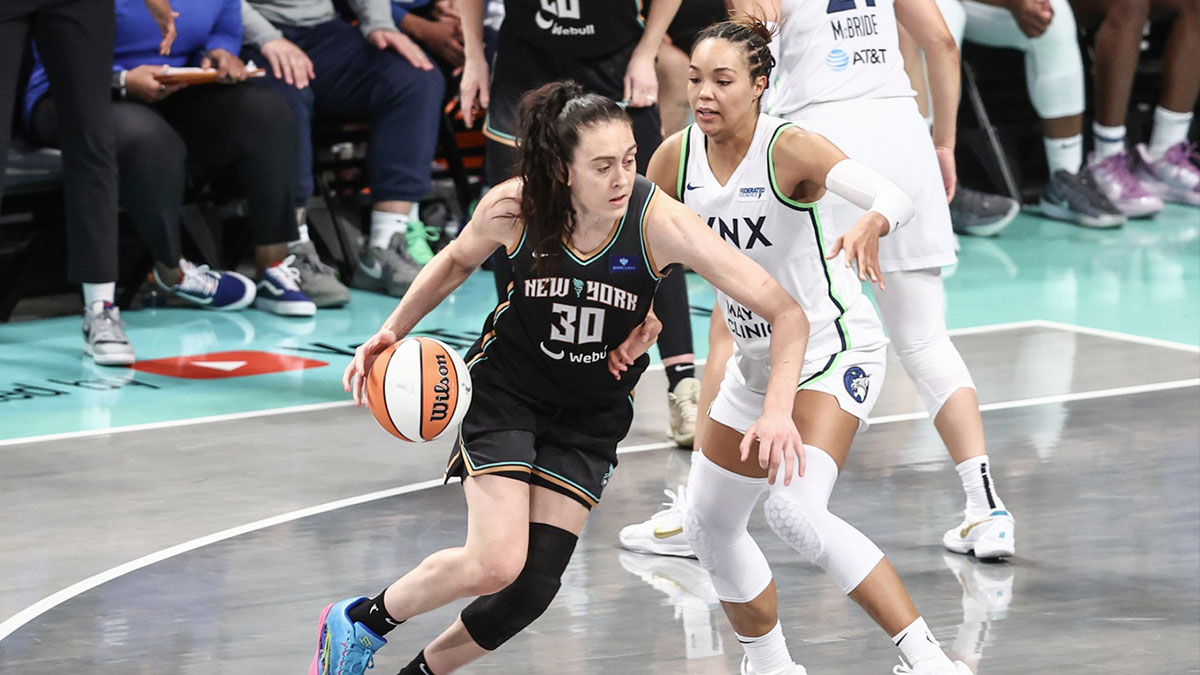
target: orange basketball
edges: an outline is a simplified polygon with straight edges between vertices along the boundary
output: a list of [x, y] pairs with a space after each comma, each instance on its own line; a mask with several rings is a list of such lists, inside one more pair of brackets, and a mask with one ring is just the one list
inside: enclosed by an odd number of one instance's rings
[[392, 344], [376, 359], [367, 377], [368, 404], [375, 418], [384, 429], [396, 437], [409, 442], [423, 442], [436, 439], [448, 430], [457, 429], [471, 402], [472, 390], [470, 374], [461, 356], [442, 341], [426, 337], [409, 337]]

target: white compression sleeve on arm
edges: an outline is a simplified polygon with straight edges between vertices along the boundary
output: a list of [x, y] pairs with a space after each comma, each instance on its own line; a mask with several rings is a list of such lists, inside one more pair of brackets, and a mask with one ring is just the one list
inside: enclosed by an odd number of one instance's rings
[[912, 200], [897, 186], [879, 173], [852, 159], [844, 159], [835, 164], [828, 173], [825, 180], [826, 188], [830, 191], [862, 209], [879, 213], [887, 219], [890, 226], [889, 233], [894, 232], [913, 217], [915, 210]]

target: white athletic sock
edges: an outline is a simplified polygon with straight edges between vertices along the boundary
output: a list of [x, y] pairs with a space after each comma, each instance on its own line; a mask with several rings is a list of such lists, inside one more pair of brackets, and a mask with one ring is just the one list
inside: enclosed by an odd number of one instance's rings
[[1094, 121], [1093, 126], [1094, 152], [1097, 159], [1104, 159], [1125, 151], [1125, 141], [1126, 129], [1125, 125], [1115, 126], [1106, 126]]
[[1070, 137], [1062, 138], [1044, 138], [1044, 145], [1050, 176], [1059, 170], [1064, 170], [1072, 174], [1078, 173], [1082, 164], [1083, 154], [1083, 138], [1081, 133]]
[[1177, 112], [1166, 109], [1160, 106], [1156, 106], [1153, 119], [1153, 126], [1148, 150], [1153, 159], [1160, 159], [1170, 147], [1187, 140], [1187, 134], [1194, 116], [1194, 112]]
[[369, 242], [369, 246], [385, 249], [389, 247], [393, 235], [405, 233], [408, 223], [415, 218], [406, 213], [394, 213], [374, 210], [371, 215], [371, 222]]
[[940, 645], [930, 631], [924, 619], [919, 616], [915, 621], [891, 638], [894, 644], [899, 648], [904, 659], [912, 669], [916, 670], [927, 664], [937, 667], [952, 668], [953, 664], [941, 649]]
[[115, 303], [115, 282], [105, 282], [103, 283], [83, 283], [82, 286], [85, 308], [93, 308], [96, 303]]
[[296, 209], [296, 215], [298, 230], [298, 238], [296, 241], [301, 243], [310, 241], [307, 223], [306, 220], [306, 210], [303, 206]]
[[371, 211], [371, 240], [369, 246], [375, 246], [379, 249], [386, 249], [391, 243], [391, 234], [402, 234], [407, 231], [409, 222], [416, 220], [416, 209], [417, 205], [413, 202], [413, 208], [409, 210], [407, 214], [395, 214], [388, 211]]
[[960, 477], [966, 497], [966, 512], [975, 515], [985, 515], [995, 510], [1007, 510], [997, 492], [994, 480], [990, 473], [987, 454], [963, 461], [955, 467]]
[[794, 664], [788, 651], [780, 622], [766, 634], [760, 637], [746, 637], [735, 633], [744, 650], [755, 673], [761, 675], [773, 675], [787, 673], [789, 669], [793, 668]]

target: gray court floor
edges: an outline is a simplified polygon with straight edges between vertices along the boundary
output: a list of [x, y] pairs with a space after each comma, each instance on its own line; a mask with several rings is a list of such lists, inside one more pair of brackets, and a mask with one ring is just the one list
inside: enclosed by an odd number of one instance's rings
[[[466, 526], [460, 486], [428, 483], [439, 476], [449, 443], [412, 448], [392, 443], [364, 411], [339, 406], [325, 410], [0, 447], [0, 673], [303, 673], [309, 667], [319, 609], [336, 598], [374, 593], [436, 549], [461, 543]], [[1018, 518], [1019, 556], [1009, 563], [987, 564], [942, 552], [940, 533], [957, 522], [962, 498], [956, 475], [898, 364], [893, 363], [872, 430], [859, 436], [830, 507], [870, 536], [889, 555], [939, 639], [980, 673], [1200, 673], [1200, 387], [1200, 355], [1195, 351], [1048, 326], [965, 334], [955, 338], [978, 383], [999, 491]], [[696, 562], [625, 554], [615, 545], [618, 529], [655, 511], [672, 476], [686, 470], [687, 453], [665, 449], [665, 384], [657, 371], [640, 387], [637, 418], [616, 474], [587, 528], [553, 607], [530, 630], [466, 672], [506, 674], [736, 673], [741, 652]], [[798, 562], [756, 516], [751, 527], [773, 564], [781, 594], [781, 614], [793, 653], [814, 674], [888, 673], [897, 660], [889, 640], [818, 570]], [[375, 672], [394, 673], [453, 618], [460, 604], [411, 621], [390, 635], [391, 644], [378, 654]], [[303, 514], [296, 510], [347, 500]]]

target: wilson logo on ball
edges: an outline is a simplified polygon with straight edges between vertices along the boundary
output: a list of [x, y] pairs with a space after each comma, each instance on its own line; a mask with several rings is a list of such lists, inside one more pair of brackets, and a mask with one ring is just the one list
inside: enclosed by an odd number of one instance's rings
[[368, 403], [375, 418], [386, 431], [406, 441], [421, 442], [436, 439], [450, 429], [457, 427], [470, 404], [472, 391], [469, 371], [460, 355], [447, 345], [435, 339], [424, 337], [409, 337], [389, 346], [375, 361], [368, 376]]

